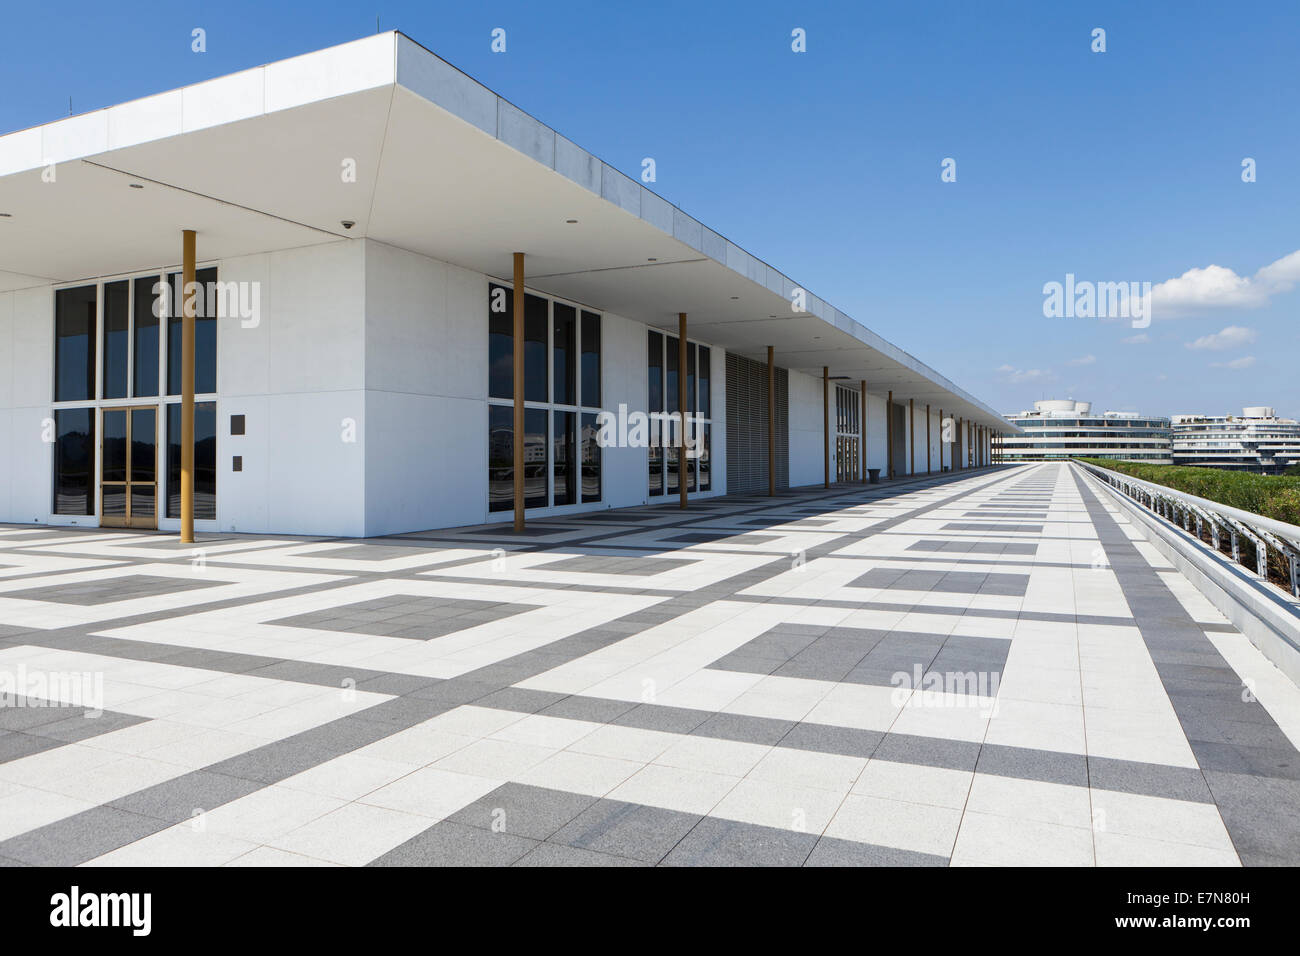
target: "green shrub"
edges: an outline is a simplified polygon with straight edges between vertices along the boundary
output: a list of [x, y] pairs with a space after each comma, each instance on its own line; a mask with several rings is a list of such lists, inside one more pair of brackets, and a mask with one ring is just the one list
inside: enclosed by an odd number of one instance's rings
[[1081, 458], [1084, 462], [1266, 517], [1300, 526], [1300, 475], [1263, 475], [1212, 468], [1146, 464], [1105, 459]]

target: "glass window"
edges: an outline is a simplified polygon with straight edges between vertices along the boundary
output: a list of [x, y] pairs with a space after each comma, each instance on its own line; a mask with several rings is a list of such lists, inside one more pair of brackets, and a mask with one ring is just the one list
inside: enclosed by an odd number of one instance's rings
[[577, 311], [574, 307], [556, 302], [553, 306], [553, 348], [552, 358], [554, 381], [554, 402], [558, 404], [573, 405], [577, 403], [575, 376], [576, 357]]
[[709, 348], [701, 345], [698, 349], [699, 356], [697, 373], [699, 382], [699, 415], [703, 418], [711, 418], [711, 397], [710, 390], [711, 368], [711, 354]]
[[602, 451], [599, 441], [599, 429], [596, 414], [583, 413], [581, 417], [582, 433], [581, 437], [582, 459], [582, 487], [581, 494], [583, 503], [599, 502], [602, 496], [601, 485], [601, 455]]
[[122, 280], [104, 284], [104, 335], [103, 348], [102, 397], [106, 399], [123, 398], [127, 396], [130, 322], [129, 306], [130, 284], [128, 280]]
[[557, 506], [577, 503], [578, 499], [576, 457], [577, 451], [574, 433], [576, 413], [565, 411], [554, 412], [553, 427], [553, 502]]
[[[599, 462], [594, 474], [582, 467], [583, 437], [578, 433], [583, 420], [572, 408], [590, 400], [600, 404], [600, 315], [529, 293], [524, 300], [523, 360], [525, 401], [531, 406], [525, 410], [523, 442], [524, 460], [524, 508], [538, 508], [599, 500]], [[489, 398], [498, 401], [513, 398], [513, 291], [498, 284], [489, 284]], [[489, 511], [506, 511], [514, 508], [513, 407], [489, 403]], [[589, 486], [596, 489], [594, 498], [587, 496]]]
[[697, 462], [699, 481], [699, 490], [702, 492], [711, 490], [711, 425], [702, 425], [701, 452]]
[[648, 335], [648, 361], [649, 399], [648, 412], [664, 411], [663, 383], [663, 334], [651, 330]]
[[137, 397], [150, 397], [158, 395], [159, 359], [159, 319], [155, 289], [159, 281], [156, 276], [135, 278], [133, 316], [134, 327], [133, 394]]
[[547, 506], [548, 458], [548, 443], [547, 428], [549, 413], [544, 409], [529, 408], [525, 410], [524, 458], [525, 473], [524, 480], [525, 508], [540, 508]]
[[102, 457], [101, 470], [103, 482], [125, 482], [127, 478], [127, 412], [122, 409], [105, 409], [102, 415], [101, 451]]
[[[200, 287], [196, 295], [195, 341], [195, 394], [215, 393], [216, 389], [216, 295], [217, 270], [213, 267], [196, 271], [196, 284]], [[172, 287], [172, 314], [168, 323], [168, 394], [179, 395], [182, 389], [183, 290], [180, 273], [173, 273], [168, 277]], [[196, 518], [197, 514], [197, 495], [196, 491]]]
[[694, 343], [688, 343], [687, 352], [687, 413], [695, 413], [697, 409], [696, 392], [696, 349]]
[[513, 399], [513, 291], [500, 285], [491, 284], [489, 290], [489, 395], [494, 398]]
[[528, 293], [525, 299], [524, 331], [525, 345], [525, 401], [545, 403], [549, 400], [549, 390], [547, 352], [548, 300]]
[[673, 336], [665, 336], [666, 346], [666, 381], [665, 388], [666, 410], [670, 413], [679, 412], [679, 394], [678, 379], [679, 351], [678, 338]]
[[489, 465], [488, 487], [489, 511], [510, 510], [513, 506], [513, 410], [510, 406], [490, 405], [489, 410]]
[[53, 489], [54, 513], [60, 515], [94, 515], [93, 501], [95, 449], [94, 410], [89, 408], [55, 410], [54, 483]]
[[[662, 412], [664, 407], [663, 369], [664, 339], [662, 333], [655, 331], [648, 331], [648, 413]], [[648, 476], [650, 496], [660, 496], [664, 493], [662, 448], [652, 440], [648, 451]]]
[[93, 286], [57, 290], [55, 294], [55, 321], [56, 335], [55, 358], [55, 401], [80, 401], [93, 399], [95, 395], [95, 365], [94, 361], [96, 326], [97, 289]]
[[601, 373], [601, 315], [583, 310], [582, 315], [581, 342], [582, 406], [594, 408], [602, 408]]
[[[194, 414], [194, 519], [212, 519], [216, 517], [216, 405], [212, 402], [195, 403]], [[181, 435], [181, 403], [169, 403], [167, 407], [167, 518], [180, 518]]]

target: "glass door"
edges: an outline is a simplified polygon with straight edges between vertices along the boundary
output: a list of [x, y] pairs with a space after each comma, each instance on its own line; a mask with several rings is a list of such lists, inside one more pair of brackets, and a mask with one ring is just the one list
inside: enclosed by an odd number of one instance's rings
[[101, 526], [157, 529], [157, 410], [156, 406], [107, 408], [102, 409], [101, 454]]

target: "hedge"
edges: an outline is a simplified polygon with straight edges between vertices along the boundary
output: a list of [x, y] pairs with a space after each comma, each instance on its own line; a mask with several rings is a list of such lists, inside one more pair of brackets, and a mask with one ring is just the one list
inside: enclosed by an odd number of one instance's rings
[[1266, 517], [1300, 526], [1300, 475], [1264, 475], [1213, 468], [1146, 464], [1105, 459], [1081, 458], [1080, 461]]

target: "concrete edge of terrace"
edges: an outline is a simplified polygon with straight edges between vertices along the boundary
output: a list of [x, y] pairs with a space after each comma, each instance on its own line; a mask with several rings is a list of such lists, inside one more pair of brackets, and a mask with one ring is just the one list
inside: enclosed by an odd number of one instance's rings
[[1134, 503], [1110, 485], [1098, 480], [1084, 469], [1071, 462], [1071, 470], [1095, 490], [1102, 490], [1143, 534], [1148, 541], [1272, 662], [1294, 682], [1300, 685], [1300, 603], [1288, 599], [1287, 595], [1252, 577], [1247, 570], [1198, 542], [1181, 529], [1162, 521]]

